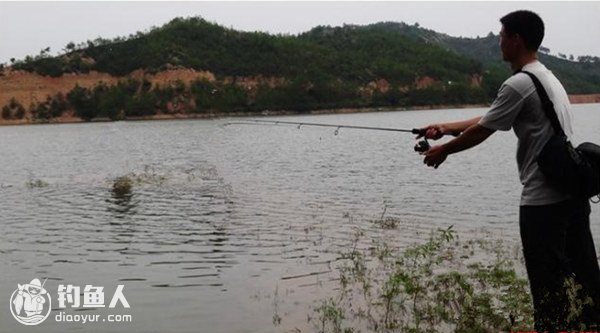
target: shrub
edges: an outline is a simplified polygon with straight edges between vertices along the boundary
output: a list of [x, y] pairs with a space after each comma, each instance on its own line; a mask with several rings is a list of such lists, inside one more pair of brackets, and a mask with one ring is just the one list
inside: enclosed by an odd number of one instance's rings
[[43, 120], [45, 121], [50, 119], [51, 117], [49, 109], [49, 104], [46, 100], [46, 102], [42, 102], [37, 104], [31, 104], [30, 108], [30, 112], [33, 118], [39, 120]]
[[40, 120], [49, 120], [53, 118], [60, 117], [67, 109], [69, 105], [67, 101], [62, 93], [59, 93], [53, 97], [48, 96], [45, 102], [40, 103], [31, 105], [30, 110], [33, 118]]
[[65, 97], [62, 93], [58, 93], [58, 94], [53, 97], [54, 98], [50, 98], [46, 101], [49, 103], [49, 110], [50, 116], [54, 118], [59, 117], [68, 109], [68, 103]]
[[141, 93], [128, 100], [125, 106], [125, 116], [137, 116], [152, 115], [156, 114], [156, 107], [155, 109], [156, 101], [156, 97], [151, 93]]
[[97, 109], [92, 99], [92, 95], [89, 89], [83, 88], [77, 85], [67, 94], [67, 99], [70, 104], [75, 110], [75, 115], [87, 121], [88, 121], [95, 117], [97, 113]]
[[5, 105], [2, 109], [1, 115], [3, 119], [11, 119], [12, 115], [11, 109], [7, 106], [9, 105]]
[[[338, 270], [340, 275], [338, 292], [332, 297], [318, 302], [314, 309], [314, 324], [319, 332], [331, 331], [335, 332], [352, 331], [366, 324], [365, 331], [384, 332], [452, 332], [529, 331], [532, 327], [532, 307], [527, 280], [516, 272], [501, 243], [485, 242], [459, 242], [451, 226], [432, 233], [428, 241], [402, 250], [396, 249], [382, 241], [375, 241], [371, 247], [363, 250], [358, 248], [363, 232], [357, 232], [353, 244], [348, 251], [341, 254]], [[482, 264], [473, 257], [477, 247], [495, 260]]]
[[25, 113], [25, 109], [15, 98], [11, 98], [11, 99], [8, 104], [3, 107], [1, 113], [2, 118], [7, 120], [12, 119], [21, 119], [24, 117]]

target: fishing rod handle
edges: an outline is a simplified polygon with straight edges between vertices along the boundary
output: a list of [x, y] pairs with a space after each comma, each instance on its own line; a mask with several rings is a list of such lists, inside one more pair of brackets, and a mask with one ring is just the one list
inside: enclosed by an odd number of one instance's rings
[[[427, 129], [425, 128], [420, 128], [422, 129], [417, 128], [413, 128], [411, 131], [412, 134], [415, 134], [421, 136], [425, 136], [426, 134]], [[445, 135], [451, 135], [456, 137], [460, 135], [462, 133], [459, 131], [451, 131], [453, 132], [443, 133], [442, 132], [442, 136]]]

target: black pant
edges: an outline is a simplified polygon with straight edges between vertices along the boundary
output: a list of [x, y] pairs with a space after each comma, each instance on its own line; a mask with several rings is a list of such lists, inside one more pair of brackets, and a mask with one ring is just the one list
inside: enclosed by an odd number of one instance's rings
[[[588, 200], [568, 200], [556, 204], [540, 206], [520, 206], [520, 229], [527, 271], [529, 278], [534, 307], [535, 330], [539, 332], [554, 331], [578, 330], [581, 323], [585, 324], [588, 329], [598, 329], [600, 322], [600, 272], [594, 244], [589, 225], [590, 206]], [[567, 319], [569, 315], [569, 303], [564, 282], [570, 277], [584, 288], [579, 292], [580, 300], [590, 297], [595, 304], [585, 306], [581, 315], [575, 318]]]

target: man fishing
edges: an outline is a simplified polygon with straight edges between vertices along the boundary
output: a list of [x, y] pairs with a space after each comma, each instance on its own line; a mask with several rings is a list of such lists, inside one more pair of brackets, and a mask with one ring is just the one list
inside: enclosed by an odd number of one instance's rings
[[[517, 163], [523, 188], [520, 202], [519, 221], [522, 244], [534, 307], [535, 330], [539, 332], [578, 329], [584, 323], [587, 329], [600, 329], [600, 273], [594, 244], [589, 225], [590, 206], [587, 199], [575, 199], [551, 186], [545, 179], [537, 164], [536, 159], [543, 146], [553, 134], [553, 129], [543, 110], [541, 102], [532, 79], [527, 75], [518, 71], [527, 71], [534, 74], [541, 82], [554, 105], [560, 123], [569, 140], [573, 135], [570, 106], [567, 94], [558, 79], [538, 60], [537, 52], [544, 36], [544, 23], [538, 15], [532, 12], [522, 10], [510, 13], [501, 18], [500, 46], [504, 60], [510, 63], [515, 73], [502, 84], [490, 109], [485, 115], [459, 122], [433, 124], [424, 128], [425, 138], [438, 139], [447, 134], [461, 132], [459, 136], [444, 144], [433, 146], [425, 154], [424, 163], [437, 169], [446, 159], [448, 155], [460, 152], [480, 144], [497, 130], [505, 131], [513, 129], [518, 139]], [[569, 318], [569, 305], [565, 281], [573, 281], [584, 287], [579, 292], [579, 300], [585, 304], [587, 297], [594, 303], [584, 305], [581, 315]]]

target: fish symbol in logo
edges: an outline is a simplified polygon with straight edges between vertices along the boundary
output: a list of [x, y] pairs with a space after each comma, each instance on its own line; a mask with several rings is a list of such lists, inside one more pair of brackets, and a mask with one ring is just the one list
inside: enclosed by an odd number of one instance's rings
[[39, 279], [35, 278], [28, 284], [17, 284], [18, 288], [11, 294], [10, 305], [11, 313], [16, 320], [22, 324], [27, 325], [37, 325], [44, 321], [49, 316], [51, 307], [51, 299], [48, 293], [44, 288], [45, 280], [42, 284]]

